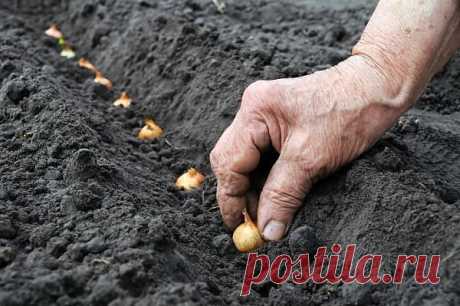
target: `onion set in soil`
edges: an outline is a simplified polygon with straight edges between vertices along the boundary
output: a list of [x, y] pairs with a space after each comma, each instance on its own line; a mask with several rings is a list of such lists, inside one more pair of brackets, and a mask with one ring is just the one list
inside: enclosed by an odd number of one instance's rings
[[95, 66], [88, 60], [84, 58], [81, 58], [79, 61], [79, 66], [83, 68], [87, 69], [95, 73], [96, 73], [97, 70]]
[[176, 187], [183, 190], [190, 191], [194, 189], [199, 188], [205, 180], [205, 176], [199, 172], [199, 171], [194, 168], [190, 168], [187, 172], [183, 174], [177, 179], [176, 183]]
[[108, 79], [104, 77], [100, 71], [96, 71], [96, 75], [94, 80], [95, 82], [100, 84], [104, 86], [109, 90], [113, 89], [112, 88], [112, 82]]
[[158, 138], [162, 135], [163, 131], [155, 122], [153, 119], [145, 119], [145, 125], [139, 132], [137, 137], [141, 140], [152, 140]]
[[75, 53], [71, 47], [67, 45], [64, 45], [60, 54], [62, 56], [66, 58], [70, 59], [74, 58], [76, 54]]
[[95, 77], [94, 81], [104, 86], [109, 90], [112, 90], [113, 86], [112, 81], [104, 77], [102, 73], [88, 60], [82, 57], [79, 61], [79, 66], [92, 72], [95, 73]]
[[50, 28], [45, 31], [45, 33], [46, 35], [54, 38], [59, 39], [63, 38], [63, 35], [58, 28], [56, 24], [52, 24]]
[[76, 54], [75, 53], [74, 51], [67, 42], [66, 42], [62, 33], [58, 28], [56, 24], [53, 24], [45, 32], [46, 35], [51, 37], [57, 39], [57, 43], [58, 45], [61, 49], [60, 55], [66, 58], [70, 59], [74, 58]]
[[126, 91], [123, 91], [121, 95], [113, 104], [115, 106], [120, 106], [126, 108], [128, 108], [130, 105], [132, 101], [131, 97], [130, 99]]

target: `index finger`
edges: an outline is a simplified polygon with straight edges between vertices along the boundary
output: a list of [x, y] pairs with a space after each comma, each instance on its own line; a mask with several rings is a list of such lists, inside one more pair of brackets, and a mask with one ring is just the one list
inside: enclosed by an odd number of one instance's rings
[[264, 125], [254, 122], [249, 122], [243, 119], [239, 113], [233, 122], [225, 131], [212, 151], [210, 156], [211, 166], [217, 178], [217, 199], [224, 222], [230, 229], [234, 229], [242, 220], [242, 211], [247, 205], [247, 194], [251, 186], [250, 182], [249, 175], [256, 168], [259, 163], [261, 151], [268, 139], [268, 134]]

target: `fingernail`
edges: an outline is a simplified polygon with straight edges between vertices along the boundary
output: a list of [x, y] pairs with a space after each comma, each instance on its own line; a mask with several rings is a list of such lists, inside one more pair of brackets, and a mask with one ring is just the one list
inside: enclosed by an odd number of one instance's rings
[[269, 241], [280, 240], [284, 236], [286, 228], [285, 224], [278, 221], [272, 220], [265, 226], [265, 227], [263, 231], [263, 236], [265, 240], [271, 240]]

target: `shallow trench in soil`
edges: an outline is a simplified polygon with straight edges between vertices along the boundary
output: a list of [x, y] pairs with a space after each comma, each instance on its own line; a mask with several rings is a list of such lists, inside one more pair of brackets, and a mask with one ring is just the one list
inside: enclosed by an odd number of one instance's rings
[[[373, 9], [372, 5], [345, 7], [320, 7], [296, 1], [228, 1], [224, 14], [220, 14], [211, 1], [84, 0], [42, 10], [34, 0], [16, 7], [0, 4], [0, 305], [314, 305], [460, 305], [460, 145], [460, 56], [455, 56], [433, 80], [415, 106], [377, 143], [357, 160], [315, 185], [283, 241], [267, 244], [258, 252], [270, 255], [313, 253], [318, 245], [357, 244], [357, 255], [380, 254], [385, 256], [383, 271], [391, 273], [395, 256], [399, 254], [441, 254], [440, 285], [417, 286], [411, 279], [415, 269], [406, 269], [407, 281], [401, 285], [303, 285], [264, 283], [254, 287], [250, 297], [239, 297], [247, 256], [237, 252], [216, 208], [216, 182], [209, 166], [208, 155], [219, 136], [235, 115], [243, 89], [255, 80], [300, 76], [330, 67], [349, 56], [351, 48], [358, 39]], [[88, 58], [114, 83], [112, 92], [94, 83], [92, 74], [78, 67], [77, 61], [60, 57], [56, 42], [43, 33], [53, 23], [57, 23], [79, 57]], [[174, 185], [176, 177], [193, 165], [207, 176], [203, 188], [190, 192], [178, 191]], [[161, 139], [146, 142], [136, 139], [145, 117], [152, 117], [166, 132]], [[115, 108], [112, 103], [125, 89], [134, 100], [129, 109]]]

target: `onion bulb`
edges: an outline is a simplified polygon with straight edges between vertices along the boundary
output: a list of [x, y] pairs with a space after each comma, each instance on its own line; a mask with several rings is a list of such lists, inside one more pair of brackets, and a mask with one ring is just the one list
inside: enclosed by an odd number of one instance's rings
[[49, 29], [45, 31], [45, 34], [49, 36], [54, 38], [59, 39], [63, 37], [63, 35], [59, 30], [56, 24], [53, 24]]
[[95, 66], [90, 62], [86, 59], [85, 58], [81, 58], [79, 61], [79, 66], [83, 68], [85, 68], [95, 73], [96, 73], [97, 70]]
[[240, 224], [235, 230], [233, 234], [233, 241], [236, 247], [239, 251], [244, 253], [252, 251], [260, 247], [265, 243], [255, 223], [251, 219], [248, 212], [244, 208], [243, 212], [244, 218], [244, 223]]
[[163, 131], [152, 119], [145, 119], [145, 125], [139, 132], [137, 137], [141, 140], [151, 140], [159, 137], [162, 135]]
[[60, 54], [60, 55], [69, 59], [71, 59], [75, 57], [75, 53], [68, 45], [64, 45], [64, 46]]
[[191, 191], [192, 190], [200, 187], [204, 181], [205, 180], [205, 176], [199, 172], [194, 168], [190, 168], [187, 172], [183, 174], [177, 179], [176, 183], [176, 187], [180, 189], [183, 189], [187, 191]]
[[126, 108], [130, 106], [132, 99], [130, 98], [129, 97], [126, 91], [123, 91], [121, 95], [113, 104], [115, 106], [120, 106]]
[[96, 71], [96, 76], [94, 81], [104, 86], [108, 89], [111, 90], [112, 88], [112, 82], [108, 79], [104, 77], [100, 71]]

